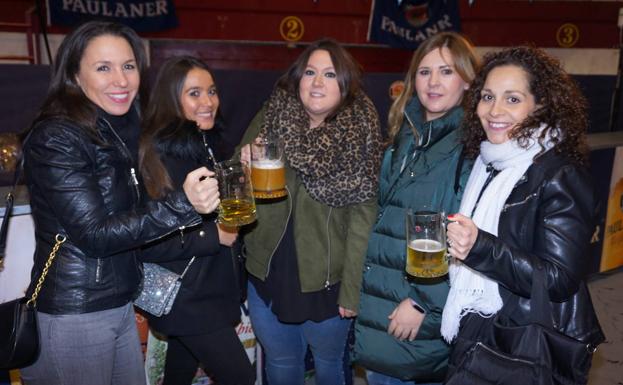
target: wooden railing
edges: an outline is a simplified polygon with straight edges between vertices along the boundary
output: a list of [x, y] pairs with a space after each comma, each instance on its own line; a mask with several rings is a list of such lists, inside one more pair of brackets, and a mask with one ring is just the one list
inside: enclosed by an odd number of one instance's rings
[[25, 16], [25, 23], [5, 22], [0, 21], [0, 28], [7, 28], [16, 30], [25, 33], [28, 54], [24, 56], [16, 55], [0, 55], [0, 60], [11, 61], [28, 61], [29, 64], [40, 64], [41, 60], [39, 36], [39, 29], [36, 18], [35, 6], [33, 6], [26, 11]]

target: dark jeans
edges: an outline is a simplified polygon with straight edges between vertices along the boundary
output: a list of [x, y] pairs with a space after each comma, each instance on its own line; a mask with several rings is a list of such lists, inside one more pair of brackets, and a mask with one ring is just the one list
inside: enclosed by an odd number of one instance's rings
[[219, 385], [253, 385], [255, 381], [255, 371], [249, 360], [244, 348], [232, 326], [207, 334], [172, 337], [168, 337], [168, 344], [163, 385], [180, 385], [191, 384], [200, 362], [205, 370]]

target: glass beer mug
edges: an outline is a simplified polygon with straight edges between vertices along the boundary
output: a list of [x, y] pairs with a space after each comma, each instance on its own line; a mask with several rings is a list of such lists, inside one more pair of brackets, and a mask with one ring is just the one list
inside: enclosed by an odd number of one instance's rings
[[406, 271], [409, 275], [420, 278], [433, 278], [445, 275], [448, 271], [448, 259], [446, 249], [445, 213], [441, 212], [429, 211], [417, 211], [407, 210], [406, 217], [406, 230], [407, 250]]
[[251, 145], [251, 175], [255, 198], [269, 199], [282, 197], [287, 195], [287, 191], [285, 188], [285, 170], [283, 156], [283, 143], [277, 138], [257, 138]]
[[251, 223], [256, 220], [256, 208], [253, 195], [249, 169], [246, 163], [236, 159], [216, 163], [215, 170], [220, 196], [220, 204], [218, 208], [218, 222], [230, 226], [239, 226]]

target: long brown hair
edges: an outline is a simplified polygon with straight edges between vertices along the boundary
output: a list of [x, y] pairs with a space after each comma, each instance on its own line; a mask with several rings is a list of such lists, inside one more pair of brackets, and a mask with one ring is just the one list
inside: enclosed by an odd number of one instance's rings
[[440, 50], [445, 47], [449, 50], [454, 62], [454, 66], [458, 74], [466, 83], [470, 83], [474, 77], [479, 65], [479, 60], [475, 53], [473, 45], [463, 36], [454, 32], [442, 32], [432, 36], [423, 42], [413, 54], [405, 79], [405, 85], [403, 91], [393, 103], [390, 109], [388, 117], [388, 133], [390, 143], [401, 127], [404, 119], [404, 112], [409, 100], [413, 97], [417, 97], [415, 94], [415, 78], [417, 70], [421, 62], [426, 55], [435, 50]]
[[283, 75], [277, 81], [276, 86], [287, 90], [298, 98], [299, 96], [299, 84], [307, 66], [307, 64], [312, 53], [318, 50], [326, 50], [329, 54], [337, 76], [337, 80], [341, 95], [340, 102], [336, 107], [326, 118], [328, 120], [332, 119], [342, 108], [350, 104], [355, 98], [362, 86], [362, 72], [359, 64], [342, 45], [332, 39], [322, 39], [311, 44], [307, 47]]
[[158, 72], [144, 117], [139, 147], [139, 168], [148, 195], [154, 199], [161, 198], [173, 189], [172, 180], [160, 158], [155, 146], [156, 139], [164, 134], [172, 136], [177, 135], [178, 131], [187, 129], [185, 116], [180, 99], [187, 74], [196, 67], [212, 74], [207, 64], [196, 58], [189, 56], [172, 57], [164, 62]]
[[480, 143], [487, 138], [477, 113], [477, 108], [487, 76], [494, 68], [502, 66], [517, 66], [526, 72], [530, 92], [534, 97], [537, 108], [510, 133], [510, 137], [517, 140], [520, 146], [527, 146], [530, 139], [542, 123], [547, 126], [539, 139], [540, 143], [549, 132], [555, 144], [554, 148], [558, 153], [562, 153], [578, 164], [584, 164], [589, 150], [586, 142], [587, 116], [587, 103], [576, 83], [564, 70], [559, 61], [542, 50], [534, 47], [522, 46], [507, 49], [485, 55], [483, 65], [466, 94], [465, 111], [463, 130], [466, 155], [476, 157], [480, 150]]

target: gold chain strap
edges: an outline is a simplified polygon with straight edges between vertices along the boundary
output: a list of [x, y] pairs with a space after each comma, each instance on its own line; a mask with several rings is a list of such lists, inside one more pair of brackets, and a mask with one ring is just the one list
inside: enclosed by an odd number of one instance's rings
[[55, 238], [56, 242], [50, 253], [45, 265], [43, 271], [40, 276], [35, 289], [31, 297], [27, 302], [27, 306], [32, 305], [30, 304], [36, 305], [36, 300], [41, 289], [45, 279], [48, 273], [49, 268], [51, 265], [61, 245], [66, 241], [66, 237], [59, 234], [57, 234]]

